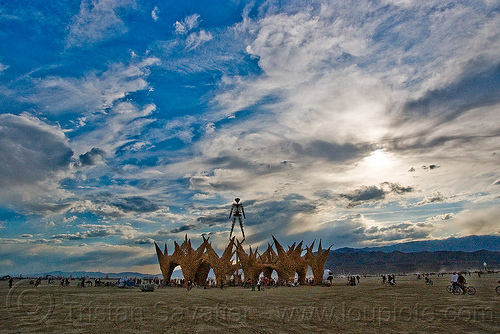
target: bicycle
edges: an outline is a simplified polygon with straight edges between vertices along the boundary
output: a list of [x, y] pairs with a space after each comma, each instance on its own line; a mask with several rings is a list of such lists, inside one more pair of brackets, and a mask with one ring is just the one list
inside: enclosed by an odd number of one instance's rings
[[[457, 284], [454, 289], [453, 284], [452, 286], [451, 284], [446, 286], [446, 290], [448, 293], [452, 293], [456, 295], [464, 294], [463, 293], [463, 289]], [[466, 293], [470, 295], [474, 295], [476, 293], [476, 289], [472, 286], [466, 286]], [[497, 292], [500, 294], [500, 285]]]
[[[497, 286], [495, 290], [497, 293], [498, 294], [500, 295], [500, 286]], [[497, 282], [500, 283], [500, 281]]]
[[461, 286], [457, 285], [453, 291], [454, 296], [455, 295], [466, 294], [473, 295], [476, 293], [476, 289], [472, 286], [465, 286], [465, 293], [464, 290]]

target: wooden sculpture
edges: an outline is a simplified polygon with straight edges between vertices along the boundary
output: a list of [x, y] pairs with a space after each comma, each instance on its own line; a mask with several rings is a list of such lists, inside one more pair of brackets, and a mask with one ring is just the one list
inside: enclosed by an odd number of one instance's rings
[[332, 246], [330, 246], [327, 250], [323, 251], [321, 244], [321, 238], [320, 240], [316, 254], [313, 254], [314, 240], [310, 247], [306, 247], [306, 253], [304, 257], [306, 261], [311, 268], [313, 273], [314, 279], [314, 285], [321, 285], [322, 283], [324, 269], [324, 265], [328, 256], [330, 250]]
[[238, 269], [236, 264], [232, 264], [232, 258], [235, 251], [233, 250], [234, 242], [234, 236], [226, 247], [221, 257], [218, 256], [218, 255], [212, 247], [208, 240], [203, 237], [205, 245], [205, 250], [208, 262], [213, 270], [216, 278], [217, 286], [226, 285], [228, 280], [233, 273]]
[[258, 253], [257, 254], [257, 249], [253, 252], [251, 246], [249, 248], [249, 254], [246, 253], [241, 243], [237, 239], [236, 241], [237, 245], [236, 249], [236, 253], [239, 259], [239, 262], [244, 273], [245, 279], [246, 281], [251, 280], [255, 281], [255, 282], [259, 280], [260, 273], [263, 271], [264, 264], [259, 261], [257, 257]]
[[[246, 281], [258, 281], [261, 273], [264, 273], [264, 277], [270, 279], [273, 271], [277, 272], [280, 281], [293, 282], [296, 274], [301, 285], [305, 284], [305, 279], [308, 267], [311, 267], [314, 277], [314, 285], [321, 285], [324, 267], [331, 247], [323, 251], [320, 240], [317, 251], [313, 253], [314, 242], [308, 247], [302, 249], [302, 241], [298, 244], [292, 244], [286, 252], [276, 238], [272, 235], [276, 252], [269, 243], [265, 252], [261, 255], [250, 246], [247, 254], [241, 242], [233, 237], [229, 242], [221, 257], [216, 253], [208, 239], [203, 236], [203, 242], [195, 251], [186, 235], [184, 242], [180, 245], [174, 241], [175, 249], [173, 255], [168, 255], [167, 245], [163, 253], [155, 242], [155, 247], [161, 271], [165, 282], [169, 282], [174, 269], [179, 265], [184, 276], [185, 282], [191, 281], [199, 285], [205, 285], [210, 269], [213, 269], [216, 279], [217, 285], [225, 284], [232, 275], [236, 278], [238, 270], [242, 270]], [[235, 253], [237, 261], [232, 261]], [[300, 256], [305, 249], [305, 256]]]

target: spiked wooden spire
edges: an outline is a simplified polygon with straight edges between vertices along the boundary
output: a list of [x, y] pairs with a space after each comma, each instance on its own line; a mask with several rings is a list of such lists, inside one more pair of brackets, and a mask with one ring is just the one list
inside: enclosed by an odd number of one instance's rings
[[304, 257], [307, 262], [311, 268], [314, 276], [314, 284], [319, 286], [322, 282], [323, 273], [324, 269], [324, 265], [325, 263], [332, 245], [328, 249], [323, 251], [321, 242], [321, 238], [320, 240], [316, 254], [313, 253], [314, 240], [310, 247], [306, 247], [307, 251]]

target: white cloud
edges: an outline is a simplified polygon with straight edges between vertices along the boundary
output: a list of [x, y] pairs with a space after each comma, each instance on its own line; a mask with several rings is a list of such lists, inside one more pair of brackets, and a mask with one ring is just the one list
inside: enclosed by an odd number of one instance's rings
[[390, 4], [405, 7], [410, 7], [415, 4], [415, 0], [384, 0], [381, 2], [388, 4]]
[[87, 231], [72, 233], [52, 235], [51, 239], [62, 240], [76, 240], [98, 238], [106, 238], [112, 236], [119, 236], [124, 239], [132, 239], [138, 235], [137, 230], [128, 225], [120, 224], [102, 225], [104, 224], [82, 224], [78, 226]]
[[158, 7], [156, 6], [155, 6], [151, 13], [152, 18], [155, 22], [156, 21], [159, 19], [158, 13], [159, 15], [159, 11], [160, 12]]
[[[53, 76], [49, 76], [42, 79], [32, 79], [35, 86], [35, 90], [32, 95], [22, 99], [37, 104], [47, 112], [52, 113], [76, 113], [100, 111], [112, 107], [115, 102], [123, 98], [129, 93], [149, 89], [149, 85], [146, 79], [150, 72], [149, 67], [159, 63], [159, 58], [151, 57], [127, 65], [119, 63], [112, 64], [108, 70], [101, 73], [93, 72], [87, 73], [83, 78], [66, 78]], [[84, 120], [88, 121], [88, 117]]]
[[500, 228], [498, 222], [498, 217], [500, 217], [500, 208], [497, 206], [493, 206], [482, 209], [467, 210], [454, 218], [453, 225], [459, 226], [459, 231], [464, 235], [481, 235], [496, 234], [500, 233]]
[[123, 102], [116, 105], [106, 114], [96, 116], [100, 119], [103, 118], [101, 125], [91, 132], [86, 133], [73, 139], [73, 146], [77, 154], [83, 154], [90, 151], [93, 148], [98, 148], [103, 151], [108, 155], [113, 156], [117, 148], [134, 141], [133, 137], [140, 134], [148, 124], [154, 122], [154, 119], [149, 118], [156, 109], [156, 105], [146, 105], [141, 109], [129, 102]]
[[49, 221], [45, 223], [45, 227], [48, 228], [52, 228], [56, 226], [56, 225], [54, 221]]
[[[303, 191], [308, 187], [334, 188], [367, 185], [388, 180], [406, 185], [410, 182], [430, 194], [444, 188], [452, 196], [462, 190], [452, 186], [458, 172], [472, 177], [463, 182], [472, 185], [471, 192], [483, 190], [484, 182], [473, 166], [475, 158], [485, 161], [484, 173], [493, 172], [493, 144], [498, 127], [493, 114], [497, 106], [479, 108], [465, 113], [456, 120], [433, 127], [439, 115], [423, 115], [406, 124], [398, 120], [398, 111], [405, 102], [431, 89], [442, 88], [476, 69], [470, 67], [472, 59], [481, 58], [486, 69], [498, 62], [499, 34], [491, 28], [498, 25], [495, 15], [484, 21], [485, 11], [463, 5], [439, 8], [427, 15], [429, 6], [414, 1], [411, 13], [406, 9], [394, 7], [383, 11], [370, 1], [360, 5], [334, 4], [329, 12], [326, 4], [319, 13], [306, 10], [292, 14], [271, 14], [257, 21], [247, 18], [237, 30], [248, 38], [247, 52], [257, 60], [263, 75], [224, 77], [215, 100], [219, 104], [221, 118], [225, 115], [235, 116], [234, 120], [208, 134], [199, 146], [203, 156], [226, 161], [230, 158], [272, 166], [284, 161], [291, 161], [292, 170], [274, 171], [269, 179], [257, 172], [226, 170], [220, 165], [200, 170], [197, 164], [201, 191], [208, 191], [207, 185], [217, 185], [220, 176], [234, 175], [248, 181], [241, 183], [246, 192], [279, 188], [280, 183], [294, 184], [287, 180], [308, 180], [307, 187], [294, 186], [295, 191]], [[309, 149], [318, 140], [332, 144], [350, 143], [361, 150], [349, 166], [319, 158], [310, 163], [308, 154], [297, 155], [296, 144]], [[395, 151], [388, 145], [393, 137], [397, 145], [407, 141], [438, 143], [445, 138], [452, 138], [458, 133], [465, 134], [463, 141], [458, 140], [435, 150], [423, 146], [422, 150]], [[444, 166], [437, 172], [430, 170], [426, 176], [418, 172], [408, 176], [408, 169], [424, 163]], [[383, 159], [373, 160], [372, 155], [386, 146]], [[258, 117], [237, 119], [248, 110]], [[468, 140], [466, 133], [478, 137], [478, 141]], [[457, 153], [465, 163], [456, 163]], [[426, 201], [437, 201], [439, 197], [431, 196]], [[485, 113], [486, 117], [479, 117], [479, 113]]]
[[[175, 29], [175, 33], [179, 35], [186, 36], [185, 45], [185, 49], [190, 51], [195, 49], [202, 44], [209, 41], [213, 38], [212, 34], [202, 29], [195, 31], [194, 30], [198, 27], [199, 23], [198, 19], [200, 18], [200, 14], [193, 14], [180, 21], [176, 21], [174, 25]], [[205, 58], [205, 63], [207, 60]]]
[[9, 65], [7, 65], [0, 63], [0, 76], [1, 74], [4, 70], [5, 70], [9, 68]]
[[105, 203], [95, 203], [89, 200], [79, 201], [73, 202], [70, 208], [68, 208], [68, 212], [75, 213], [84, 213], [89, 212], [106, 217], [107, 219], [128, 218], [133, 218], [133, 214], [124, 212], [123, 210], [115, 206]]
[[199, 30], [201, 31], [190, 33], [188, 36], [186, 40], [186, 47], [188, 50], [192, 50], [204, 43], [211, 40], [213, 37], [211, 33], [203, 30]]
[[[162, 51], [166, 70], [179, 71], [190, 81], [194, 72], [224, 73], [217, 90], [203, 96], [200, 104], [215, 96], [206, 113], [193, 111], [194, 116], [154, 115], [169, 108], [149, 102], [164, 86], [153, 87], [158, 77], [150, 78], [150, 67], [160, 62], [153, 56], [141, 61], [136, 51], [128, 50], [122, 54], [133, 54], [130, 64], [111, 64], [107, 70], [87, 72], [80, 77], [27, 76], [35, 88], [19, 94], [21, 102], [34, 103], [34, 108], [64, 122], [63, 113], [79, 114], [78, 126], [67, 131], [70, 143], [60, 127], [52, 127], [35, 118], [36, 127], [15, 125], [10, 115], [5, 129], [0, 125], [1, 156], [15, 152], [15, 144], [24, 149], [32, 144], [25, 132], [37, 133], [39, 139], [49, 141], [40, 151], [38, 158], [57, 157], [65, 164], [56, 164], [52, 159], [40, 169], [27, 170], [31, 161], [27, 152], [14, 162], [21, 164], [18, 185], [10, 187], [11, 179], [1, 177], [3, 196], [17, 188], [18, 202], [45, 194], [58, 199], [64, 196], [58, 181], [72, 172], [64, 150], [73, 150], [80, 158], [67, 185], [77, 184], [70, 204], [33, 204], [28, 208], [39, 213], [73, 213], [66, 227], [79, 216], [98, 215], [117, 224], [86, 224], [80, 232], [52, 231], [52, 243], [85, 238], [81, 253], [87, 254], [95, 240], [118, 239], [128, 243], [147, 244], [159, 236], [172, 232], [172, 226], [196, 227], [196, 233], [210, 233], [223, 245], [228, 235], [225, 207], [197, 207], [196, 201], [216, 202], [240, 196], [250, 203], [248, 235], [262, 245], [271, 233], [288, 234], [286, 238], [322, 236], [351, 245], [393, 242], [426, 238], [435, 231], [458, 233], [494, 233], [495, 211], [473, 214], [474, 226], [466, 226], [466, 213], [457, 214], [465, 202], [486, 206], [498, 196], [498, 116], [498, 104], [472, 106], [449, 103], [445, 95], [437, 108], [409, 109], [407, 101], [424, 103], [480, 72], [484, 76], [499, 63], [499, 15], [485, 12], [484, 4], [459, 3], [447, 5], [426, 1], [387, 0], [380, 3], [362, 0], [302, 7], [288, 1], [283, 8], [261, 6], [258, 18], [244, 17], [241, 23], [227, 29], [200, 28], [201, 16], [195, 13], [174, 24], [175, 38], [145, 52], [149, 55]], [[85, 1], [68, 29], [67, 46], [90, 46], [124, 33], [127, 28], [120, 15], [133, 1]], [[162, 223], [162, 232], [143, 233], [119, 223], [121, 218], [139, 224]], [[387, 218], [398, 203], [416, 221], [429, 217], [424, 223], [399, 222], [399, 215]], [[163, 142], [175, 138], [183, 142], [182, 150], [162, 150]], [[416, 189], [407, 195], [388, 193], [382, 185]], [[183, 214], [175, 214], [157, 202], [182, 207]], [[454, 118], [446, 116], [463, 107], [465, 111]], [[157, 6], [150, 14], [154, 21], [159, 19]], [[25, 237], [24, 243], [49, 242]], [[350, 199], [349, 209], [339, 198]], [[9, 161], [3, 161], [0, 168], [8, 168]], [[100, 248], [102, 259], [110, 254]], [[265, 224], [261, 215], [274, 223]], [[148, 12], [144, 18], [153, 25]], [[81, 191], [87, 200], [78, 198]]]
[[251, 44], [249, 49], [252, 55], [259, 58], [259, 65], [268, 75], [294, 79], [292, 82], [282, 82], [286, 85], [295, 84], [297, 79], [303, 80], [315, 75], [318, 70], [340, 63], [342, 54], [346, 53], [356, 57], [366, 54], [369, 41], [365, 31], [359, 28], [359, 24], [351, 26], [346, 25], [341, 21], [333, 21], [312, 15], [306, 12], [302, 12], [294, 15], [279, 14], [267, 17], [258, 22], [259, 29], [257, 37]]
[[157, 121], [157, 127], [153, 129], [150, 129], [145, 137], [149, 140], [155, 142], [161, 142], [170, 139], [175, 138], [179, 139], [185, 143], [191, 143], [194, 136], [195, 129], [193, 124], [198, 120], [192, 116], [185, 116], [168, 120], [168, 121]]
[[54, 195], [63, 196], [63, 191], [57, 191], [58, 186], [57, 181], [69, 175], [73, 152], [69, 146], [68, 139], [60, 127], [49, 125], [37, 118], [28, 114], [23, 114], [19, 116], [4, 113], [0, 117], [0, 156], [6, 158], [0, 160], [0, 199], [8, 199], [16, 201], [22, 201], [37, 197], [47, 192], [47, 197]]
[[142, 142], [137, 142], [132, 145], [131, 146], [126, 148], [126, 150], [133, 151], [135, 152], [147, 150], [149, 147], [153, 147], [152, 146], [151, 142], [147, 141], [140, 141]]
[[[0, 274], [26, 274], [42, 273], [57, 270], [77, 271], [82, 270], [108, 272], [137, 271], [148, 273], [158, 273], [159, 269], [156, 258], [152, 256], [150, 247], [144, 248], [137, 245], [133, 246], [121, 245], [111, 245], [95, 243], [91, 244], [81, 243], [77, 245], [66, 246], [60, 244], [61, 240], [50, 240], [51, 242], [26, 243], [14, 242], [4, 242], [6, 239], [0, 239], [0, 258], [5, 258], [10, 254], [18, 254], [16, 261], [2, 261], [2, 271]], [[120, 258], [120, 262], [115, 260]]]
[[0, 238], [0, 244], [4, 245], [6, 249], [7, 245], [6, 247], [5, 245], [19, 244], [17, 245], [26, 244], [59, 244], [63, 243], [59, 240], [47, 239], [32, 239], [28, 237], [23, 237], [19, 239]]
[[498, 217], [500, 217], [500, 210], [496, 204], [492, 206], [480, 207], [476, 207], [464, 210], [450, 216], [444, 215], [436, 217], [438, 219], [433, 219], [433, 224], [434, 222], [443, 236], [457, 236], [480, 235], [494, 235], [500, 233], [500, 228], [498, 224]]
[[152, 244], [156, 241], [154, 239], [147, 237], [145, 238], [139, 238], [135, 240], [135, 243], [138, 244]]
[[200, 15], [196, 13], [186, 17], [181, 21], [177, 21], [174, 23], [175, 31], [177, 34], [181, 34], [182, 35], [186, 34], [197, 27], [199, 24], [198, 20], [200, 17]]
[[101, 42], [118, 35], [125, 33], [127, 29], [123, 21], [117, 14], [117, 10], [123, 8], [129, 8], [135, 6], [135, 0], [82, 0], [80, 7], [80, 12], [73, 18], [69, 28], [69, 33], [67, 37], [66, 43], [68, 47], [78, 47], [90, 45]]
[[76, 216], [72, 216], [70, 217], [63, 217], [63, 219], [62, 223], [64, 224], [68, 224], [78, 219], [78, 217]]
[[198, 193], [194, 195], [193, 198], [197, 200], [204, 200], [211, 199], [215, 198], [215, 195], [209, 194]]
[[455, 214], [453, 213], [448, 213], [446, 214], [442, 214], [432, 217], [425, 219], [428, 221], [433, 221], [448, 220], [454, 218]]

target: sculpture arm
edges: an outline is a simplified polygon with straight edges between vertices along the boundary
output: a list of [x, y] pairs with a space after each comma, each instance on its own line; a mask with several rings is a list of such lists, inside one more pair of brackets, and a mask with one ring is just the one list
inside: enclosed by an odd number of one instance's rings
[[229, 216], [229, 220], [231, 218], [233, 211], [233, 207], [231, 207], [231, 210]]
[[243, 206], [241, 206], [241, 210], [244, 218], [246, 219], [246, 217], [244, 211]]

